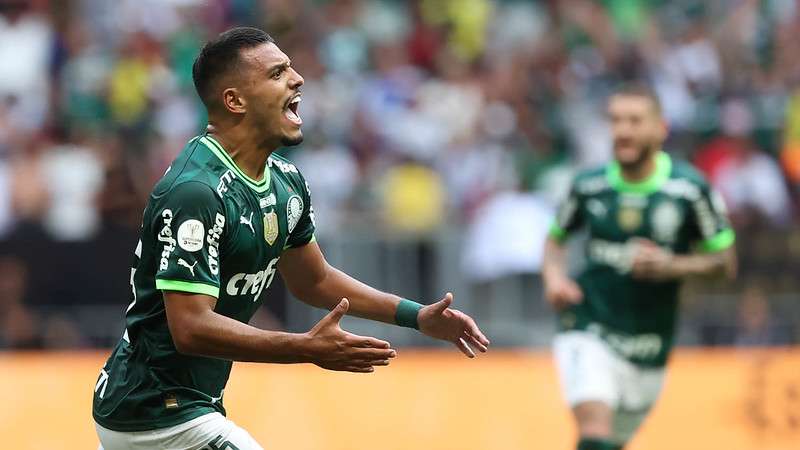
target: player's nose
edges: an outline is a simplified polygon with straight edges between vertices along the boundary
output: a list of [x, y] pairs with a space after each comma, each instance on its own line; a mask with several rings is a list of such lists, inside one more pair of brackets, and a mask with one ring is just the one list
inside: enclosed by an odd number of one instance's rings
[[292, 89], [296, 89], [303, 85], [304, 84], [304, 80], [303, 78], [294, 68], [290, 67], [291, 73], [291, 77], [289, 77], [289, 84]]

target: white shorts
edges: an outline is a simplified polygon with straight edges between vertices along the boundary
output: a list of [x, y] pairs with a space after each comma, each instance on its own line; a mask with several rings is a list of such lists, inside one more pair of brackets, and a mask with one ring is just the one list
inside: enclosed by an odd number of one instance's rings
[[563, 392], [569, 405], [573, 407], [583, 402], [596, 401], [605, 403], [614, 411], [613, 432], [613, 439], [620, 443], [627, 442], [645, 418], [658, 398], [663, 382], [665, 372], [664, 368], [651, 368], [638, 366], [618, 355], [597, 335], [583, 331], [568, 331], [557, 335], [554, 340], [553, 350]]
[[175, 426], [146, 431], [130, 432], [120, 432], [107, 429], [99, 425], [95, 424], [100, 443], [98, 450], [138, 450], [153, 449], [186, 450], [264, 450], [244, 429], [237, 426], [219, 413], [210, 413]]

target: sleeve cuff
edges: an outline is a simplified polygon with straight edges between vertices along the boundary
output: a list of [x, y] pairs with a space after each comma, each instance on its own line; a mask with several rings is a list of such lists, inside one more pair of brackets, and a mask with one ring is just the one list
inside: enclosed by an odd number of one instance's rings
[[285, 245], [284, 250], [291, 248], [298, 248], [307, 245], [311, 243], [316, 242], [316, 235], [312, 234], [309, 240], [303, 243], [298, 244], [294, 243]]
[[735, 233], [730, 227], [721, 231], [714, 236], [704, 241], [700, 244], [700, 250], [708, 253], [722, 251], [732, 246], [735, 241]]
[[548, 235], [552, 238], [559, 242], [561, 242], [566, 239], [567, 235], [567, 231], [562, 228], [554, 221], [549, 230]]
[[219, 297], [219, 287], [201, 283], [172, 280], [157, 279], [155, 283], [156, 289], [161, 290], [175, 291], [208, 295], [217, 298]]

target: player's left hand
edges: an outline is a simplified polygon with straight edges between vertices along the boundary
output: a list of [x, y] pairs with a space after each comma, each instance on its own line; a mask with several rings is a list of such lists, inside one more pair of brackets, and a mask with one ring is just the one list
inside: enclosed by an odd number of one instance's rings
[[445, 297], [438, 302], [421, 309], [418, 314], [419, 331], [431, 337], [451, 342], [463, 353], [468, 357], [475, 358], [475, 348], [481, 352], [486, 352], [490, 343], [480, 330], [472, 318], [460, 311], [449, 308], [453, 300], [453, 293], [447, 293]]
[[632, 268], [632, 275], [636, 278], [656, 281], [660, 281], [678, 278], [677, 267], [673, 253], [662, 248], [652, 241], [645, 239], [636, 239]]

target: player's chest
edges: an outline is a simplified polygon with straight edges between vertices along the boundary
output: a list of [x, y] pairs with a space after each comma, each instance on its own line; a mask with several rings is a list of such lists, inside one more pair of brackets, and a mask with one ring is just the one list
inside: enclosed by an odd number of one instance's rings
[[634, 236], [644, 237], [664, 245], [674, 245], [681, 240], [687, 231], [689, 206], [685, 200], [672, 197], [660, 192], [647, 195], [606, 192], [587, 199], [584, 206], [590, 233], [596, 238], [623, 242]]
[[304, 207], [302, 197], [289, 184], [273, 178], [270, 189], [262, 194], [250, 190], [242, 189], [230, 192], [226, 199], [228, 228], [226, 256], [230, 265], [236, 266], [239, 261], [251, 264], [263, 265], [280, 256], [293, 229], [297, 226]]

